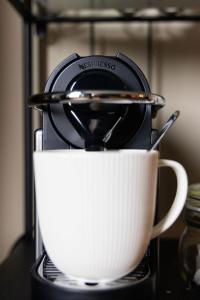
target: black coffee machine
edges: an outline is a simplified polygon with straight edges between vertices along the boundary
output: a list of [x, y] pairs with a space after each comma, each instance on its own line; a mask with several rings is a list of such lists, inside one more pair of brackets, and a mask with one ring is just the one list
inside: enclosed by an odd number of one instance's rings
[[[30, 104], [41, 110], [43, 122], [42, 129], [38, 129], [35, 133], [35, 151], [57, 149], [76, 149], [84, 148], [89, 151], [101, 151], [105, 149], [148, 149], [156, 133], [152, 128], [152, 119], [156, 114], [157, 110], [164, 105], [164, 99], [150, 93], [150, 88], [144, 75], [137, 65], [127, 57], [119, 53], [115, 57], [95, 56], [81, 57], [77, 54], [73, 54], [56, 67], [47, 81], [44, 94], [31, 96]], [[158, 247], [158, 238], [151, 242], [144, 258], [136, 270], [121, 279], [101, 285], [88, 283], [82, 284], [65, 276], [58, 271], [47, 256], [43, 245], [36, 213], [36, 226], [35, 230], [36, 248], [36, 261], [32, 269], [32, 299], [51, 300], [82, 300], [111, 299], [118, 300], [156, 299], [157, 295], [159, 266], [158, 261], [159, 254]]]

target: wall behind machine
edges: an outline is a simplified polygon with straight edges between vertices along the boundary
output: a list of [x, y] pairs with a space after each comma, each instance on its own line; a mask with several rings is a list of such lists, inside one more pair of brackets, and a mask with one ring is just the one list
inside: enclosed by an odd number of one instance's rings
[[[180, 117], [163, 142], [161, 146], [161, 157], [177, 160], [184, 165], [189, 177], [189, 183], [200, 182], [200, 139], [199, 135], [200, 123], [200, 98], [199, 94], [200, 80], [200, 38], [200, 23], [178, 23], [174, 22], [172, 23], [161, 23], [153, 24], [152, 58], [152, 70], [148, 70], [148, 54], [147, 50], [148, 30], [148, 24], [134, 23], [121, 23], [95, 24], [95, 54], [114, 55], [119, 51], [125, 54], [134, 60], [141, 68], [146, 75], [152, 73], [151, 80], [151, 88], [153, 92], [159, 93], [166, 98], [166, 106], [159, 113], [155, 125], [160, 126], [165, 122], [171, 113], [178, 109], [181, 111]], [[48, 75], [57, 64], [69, 54], [76, 52], [83, 56], [89, 54], [90, 48], [89, 43], [90, 39], [89, 32], [89, 25], [67, 25], [52, 25], [49, 27], [48, 48]], [[160, 216], [162, 216], [171, 204], [175, 191], [174, 174], [167, 170], [161, 171], [161, 185], [159, 201], [159, 208]], [[175, 237], [179, 236], [183, 228], [182, 216], [176, 223], [165, 235], [165, 237]]]
[[0, 262], [5, 258], [14, 242], [24, 232], [24, 175], [23, 171], [24, 167], [23, 163], [24, 159], [23, 144], [23, 109], [22, 86], [22, 26], [20, 18], [17, 14], [11, 7], [7, 1], [0, 0], [0, 38], [1, 42], [0, 51], [0, 124], [0, 213]]

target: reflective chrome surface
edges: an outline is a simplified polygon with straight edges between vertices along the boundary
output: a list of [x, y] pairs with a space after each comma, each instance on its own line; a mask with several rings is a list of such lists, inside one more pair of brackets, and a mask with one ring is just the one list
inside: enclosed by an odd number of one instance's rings
[[[43, 253], [43, 245], [42, 238], [40, 230], [39, 223], [38, 214], [36, 213], [35, 220], [35, 258], [38, 259]], [[39, 129], [35, 131], [35, 150], [38, 151], [42, 151], [42, 131], [43, 130]], [[35, 206], [35, 211], [36, 211], [36, 207]], [[35, 200], [35, 204], [36, 206], [36, 202]], [[35, 196], [36, 198], [36, 195]]]
[[71, 289], [75, 289], [91, 291], [94, 290], [98, 291], [99, 290], [118, 289], [128, 287], [143, 281], [147, 279], [150, 275], [150, 270], [148, 265], [145, 260], [140, 264], [136, 270], [132, 272], [120, 279], [113, 281], [105, 283], [95, 284], [89, 284], [69, 278], [58, 270], [47, 256], [45, 256], [42, 261], [38, 269], [38, 273], [42, 278], [51, 282], [61, 287]]
[[162, 107], [165, 105], [165, 99], [161, 96], [157, 94], [140, 92], [120, 91], [94, 91], [86, 90], [84, 91], [61, 92], [51, 93], [37, 94], [30, 97], [29, 105], [34, 107], [38, 109], [42, 109], [44, 105], [50, 104], [54, 104], [58, 103], [63, 104], [85, 104], [89, 103], [90, 104], [94, 103], [99, 104], [147, 104], [155, 106]]
[[171, 127], [177, 119], [179, 117], [180, 113], [179, 111], [175, 111], [164, 125], [160, 130], [158, 133], [157, 137], [155, 139], [148, 150], [152, 150], [156, 149], [156, 148], [160, 142], [166, 134], [167, 132]]

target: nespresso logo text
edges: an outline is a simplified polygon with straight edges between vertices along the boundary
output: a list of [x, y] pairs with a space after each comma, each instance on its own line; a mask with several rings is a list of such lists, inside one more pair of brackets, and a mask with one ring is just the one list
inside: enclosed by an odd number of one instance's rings
[[112, 70], [115, 70], [116, 67], [115, 64], [110, 63], [102, 60], [98, 61], [100, 60], [97, 60], [93, 61], [88, 61], [83, 64], [79, 64], [79, 68], [82, 70], [86, 70], [85, 69], [97, 67], [104, 68]]

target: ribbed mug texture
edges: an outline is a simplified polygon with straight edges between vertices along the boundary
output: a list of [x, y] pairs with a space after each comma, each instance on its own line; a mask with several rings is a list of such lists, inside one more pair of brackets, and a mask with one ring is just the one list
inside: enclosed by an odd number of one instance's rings
[[151, 236], [154, 217], [155, 206], [158, 160], [158, 153], [154, 151], [149, 152], [142, 150], [126, 150], [99, 152], [87, 152], [83, 150], [60, 150], [58, 151], [50, 151], [34, 152], [34, 158], [37, 208], [42, 236], [47, 253], [55, 265], [66, 275], [90, 282], [113, 280], [119, 278], [133, 270], [139, 264], [145, 253]]

